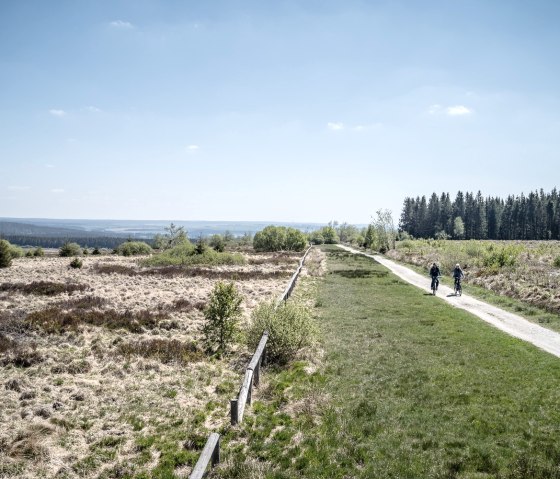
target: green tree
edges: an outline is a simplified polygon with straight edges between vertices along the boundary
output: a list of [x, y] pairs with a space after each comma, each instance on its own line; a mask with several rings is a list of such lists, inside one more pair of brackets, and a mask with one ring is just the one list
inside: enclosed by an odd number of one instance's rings
[[463, 239], [465, 234], [465, 228], [464, 223], [461, 217], [456, 217], [454, 221], [453, 232], [453, 237], [456, 239]]
[[4, 239], [0, 239], [0, 268], [3, 268], [11, 266], [12, 261], [12, 257], [10, 251], [10, 243]]
[[226, 353], [238, 330], [238, 318], [241, 313], [240, 305], [242, 301], [242, 297], [238, 292], [233, 283], [228, 283], [218, 282], [211, 293], [208, 305], [204, 311], [204, 315], [206, 321], [203, 328], [204, 340], [206, 347], [220, 356]]
[[225, 239], [222, 235], [216, 234], [212, 235], [209, 241], [209, 244], [215, 251], [222, 252], [225, 250], [226, 243]]
[[294, 228], [288, 227], [286, 233], [286, 250], [299, 252], [304, 250], [307, 246], [308, 242], [305, 234], [299, 230]]

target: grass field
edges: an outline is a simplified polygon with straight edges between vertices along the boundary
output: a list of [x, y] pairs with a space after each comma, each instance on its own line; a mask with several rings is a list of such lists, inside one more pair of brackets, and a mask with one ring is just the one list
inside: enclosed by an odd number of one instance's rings
[[448, 306], [442, 301], [404, 283], [371, 260], [327, 247], [329, 275], [314, 285], [315, 309], [322, 327], [324, 355], [322, 367], [317, 371], [300, 361], [287, 370], [267, 373], [267, 382], [240, 432], [241, 440], [225, 437], [231, 447], [225, 466], [214, 473], [217, 478], [460, 478], [539, 479], [560, 477], [560, 360], [528, 344], [503, 334], [470, 315]]

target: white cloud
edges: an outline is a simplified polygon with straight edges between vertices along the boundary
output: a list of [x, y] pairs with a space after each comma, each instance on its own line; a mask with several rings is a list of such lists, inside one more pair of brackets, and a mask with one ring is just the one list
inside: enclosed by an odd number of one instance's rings
[[13, 186], [8, 186], [8, 190], [11, 191], [27, 191], [31, 189], [31, 187], [29, 186], [11, 185]]
[[333, 131], [339, 131], [344, 129], [344, 124], [341, 122], [328, 122], [327, 124], [327, 128]]
[[200, 149], [201, 148], [197, 145], [193, 144], [186, 146], [186, 151], [189, 153], [194, 153]]
[[51, 189], [50, 192], [56, 194], [64, 193], [65, 191], [64, 189], [58, 188], [53, 188], [55, 189]]
[[110, 22], [110, 26], [116, 28], [127, 29], [131, 29], [135, 27], [130, 23], [131, 22], [121, 20], [118, 20]]
[[439, 104], [433, 104], [427, 110], [430, 115], [439, 115], [444, 114], [448, 116], [461, 116], [473, 114], [473, 110], [463, 105], [445, 106], [445, 107]]
[[64, 110], [56, 109], [50, 109], [49, 112], [52, 115], [58, 117], [62, 117], [66, 115], [66, 113]]
[[55, 168], [55, 165], [51, 164], [46, 164], [45, 167], [48, 168]]
[[92, 113], [100, 113], [101, 111], [102, 110], [94, 106], [88, 106], [84, 108], [86, 109], [85, 110]]
[[467, 107], [463, 105], [458, 105], [454, 106], [446, 107], [446, 111], [447, 115], [452, 116], [459, 116], [468, 115], [472, 113], [472, 110]]

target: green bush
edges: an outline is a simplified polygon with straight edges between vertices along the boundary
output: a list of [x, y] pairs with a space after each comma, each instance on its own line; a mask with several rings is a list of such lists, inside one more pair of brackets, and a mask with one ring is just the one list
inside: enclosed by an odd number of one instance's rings
[[300, 231], [296, 229], [287, 227], [270, 225], [264, 228], [263, 230], [256, 233], [253, 239], [253, 248], [257, 251], [267, 252], [280, 251], [303, 251], [307, 245], [307, 240], [305, 235]]
[[518, 257], [522, 250], [522, 247], [511, 245], [503, 246], [499, 246], [491, 244], [484, 255], [482, 262], [484, 266], [492, 269], [501, 268], [508, 266], [513, 266], [516, 264]]
[[560, 268], [560, 256], [558, 256], [554, 259], [553, 264], [554, 266], [558, 268]]
[[215, 251], [220, 252], [224, 252], [225, 248], [225, 241], [224, 237], [221, 236], [223, 235], [215, 234], [210, 238], [209, 243], [210, 247], [212, 247]]
[[11, 246], [9, 242], [3, 239], [0, 239], [0, 268], [8, 267], [11, 266], [12, 260], [12, 258], [10, 250], [10, 246]]
[[312, 244], [316, 245], [320, 245], [325, 243], [325, 240], [323, 236], [319, 230], [313, 232], [309, 234], [309, 239]]
[[20, 247], [15, 245], [9, 244], [9, 248], [11, 257], [14, 258], [18, 258], [23, 257], [25, 253], [23, 249], [23, 248]]
[[206, 321], [203, 328], [204, 338], [204, 342], [207, 348], [220, 356], [226, 352], [238, 332], [238, 318], [241, 313], [240, 305], [243, 299], [236, 289], [234, 283], [228, 283], [218, 282], [215, 286], [210, 296], [209, 302], [204, 311]]
[[306, 236], [303, 232], [294, 228], [288, 227], [286, 234], [286, 249], [289, 251], [303, 251], [307, 247], [308, 243]]
[[[115, 248], [115, 253], [122, 256], [126, 256], [145, 255], [151, 254], [153, 251], [151, 247], [147, 243], [139, 241], [128, 241], [121, 244]], [[95, 253], [95, 249], [93, 254], [98, 254], [100, 253]]]
[[101, 253], [98, 247], [95, 247], [93, 250], [92, 255], [100, 255]]
[[83, 263], [80, 259], [76, 257], [71, 261], [69, 265], [71, 268], [78, 269], [82, 268], [83, 264]]
[[34, 256], [33, 252], [34, 251], [30, 249], [26, 251], [25, 256], [26, 257], [32, 257]]
[[294, 359], [301, 350], [314, 344], [317, 338], [317, 327], [307, 308], [299, 304], [291, 302], [285, 303], [277, 307], [273, 302], [263, 302], [252, 313], [250, 325], [247, 332], [247, 345], [253, 351], [258, 344], [262, 335], [265, 330], [269, 332], [269, 338], [267, 344], [267, 357], [269, 361], [284, 364]]
[[62, 257], [80, 256], [82, 254], [82, 250], [79, 244], [66, 242], [63, 245], [59, 250], [59, 256]]
[[37, 247], [34, 252], [34, 256], [37, 257], [44, 257], [45, 254], [43, 248], [39, 247]]

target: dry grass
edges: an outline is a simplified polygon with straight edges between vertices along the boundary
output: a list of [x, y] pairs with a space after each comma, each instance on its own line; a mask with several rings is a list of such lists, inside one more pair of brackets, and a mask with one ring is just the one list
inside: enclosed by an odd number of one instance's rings
[[[89, 290], [59, 293], [53, 296], [27, 294], [18, 288], [0, 292], [0, 395], [3, 399], [0, 418], [0, 478], [91, 479], [95, 478], [132, 477], [143, 473], [145, 477], [186, 477], [208, 434], [227, 423], [229, 399], [237, 388], [248, 356], [239, 345], [231, 357], [218, 361], [206, 357], [198, 346], [204, 321], [202, 311], [217, 280], [233, 279], [243, 298], [243, 322], [247, 322], [252, 310], [260, 301], [275, 298], [282, 292], [299, 258], [280, 257], [272, 255], [250, 255], [257, 263], [209, 268], [141, 268], [133, 257], [83, 257], [83, 269], [69, 269], [66, 258], [51, 257], [15, 259], [11, 268], [0, 269], [0, 283], [30, 285], [35, 282], [88, 285]], [[31, 431], [29, 425], [47, 425], [52, 432]], [[194, 442], [198, 447], [184, 447]]]
[[166, 364], [171, 362], [186, 363], [200, 361], [204, 358], [204, 354], [201, 348], [195, 342], [185, 342], [175, 339], [154, 338], [124, 343], [119, 345], [119, 352], [126, 356], [134, 355], [149, 358], [154, 358]]

